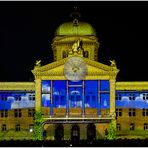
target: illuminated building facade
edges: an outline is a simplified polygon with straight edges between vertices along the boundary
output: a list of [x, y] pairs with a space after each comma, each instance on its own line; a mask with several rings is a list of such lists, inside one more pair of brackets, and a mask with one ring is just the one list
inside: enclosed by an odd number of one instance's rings
[[75, 138], [80, 139], [99, 139], [105, 137], [111, 121], [116, 125], [118, 137], [123, 136], [133, 136], [146, 137], [148, 128], [148, 82], [116, 82], [116, 77], [119, 71], [114, 60], [108, 65], [100, 63], [98, 58], [99, 42], [96, 36], [95, 30], [89, 23], [83, 22], [79, 22], [76, 18], [73, 22], [65, 22], [57, 28], [54, 39], [53, 40], [52, 47], [54, 58], [54, 62], [48, 64], [43, 66], [41, 65], [41, 61], [37, 61], [32, 72], [34, 76], [34, 82], [0, 82], [0, 124], [1, 130], [0, 135], [1, 139], [32, 139], [34, 122], [34, 112], [42, 110], [43, 118], [42, 130], [44, 139], [49, 140], [59, 139], [66, 140]]

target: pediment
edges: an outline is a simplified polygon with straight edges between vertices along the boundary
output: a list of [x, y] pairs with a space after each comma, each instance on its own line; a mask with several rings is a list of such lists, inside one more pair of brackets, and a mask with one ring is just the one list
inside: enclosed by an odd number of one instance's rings
[[[36, 77], [36, 75], [41, 76], [45, 76], [49, 75], [54, 76], [63, 76], [64, 74], [64, 66], [65, 62], [70, 58], [68, 57], [69, 58], [65, 58], [61, 60], [53, 62], [44, 66], [36, 67], [32, 71], [32, 72]], [[115, 75], [117, 74], [119, 70], [115, 67], [110, 66], [100, 63], [99, 62], [90, 60], [86, 58], [83, 58], [87, 66], [88, 71], [87, 75], [108, 75], [110, 74]]]

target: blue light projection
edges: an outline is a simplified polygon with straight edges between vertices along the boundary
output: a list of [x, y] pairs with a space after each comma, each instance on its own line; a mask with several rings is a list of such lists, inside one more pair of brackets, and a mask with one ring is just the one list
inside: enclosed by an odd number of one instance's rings
[[[72, 82], [74, 81], [68, 81], [68, 83], [67, 87], [66, 84], [67, 82], [64, 80], [53, 80], [51, 85], [51, 81], [49, 80], [43, 80], [42, 83], [42, 105], [43, 107], [56, 108], [81, 108], [85, 106], [87, 108], [95, 108], [102, 109], [100, 108], [108, 109], [110, 106], [110, 96], [109, 89], [110, 91], [109, 81], [107, 80], [88, 80], [84, 81], [84, 91], [83, 88], [82, 81]], [[51, 96], [52, 98], [52, 105], [51, 102]], [[51, 87], [52, 84], [52, 89]]]
[[42, 106], [45, 107], [49, 107], [50, 106], [51, 94], [51, 88], [50, 84], [51, 86], [51, 81], [49, 80], [43, 80], [42, 83]]
[[4, 91], [6, 92], [0, 92], [0, 110], [9, 110], [14, 109], [29, 108], [34, 108], [35, 106], [35, 93], [33, 92], [17, 92], [13, 91], [9, 92]]
[[109, 109], [110, 105], [110, 97], [109, 93], [102, 93], [101, 95], [100, 93], [101, 100], [100, 98], [101, 102], [101, 108], [105, 109]]
[[98, 108], [98, 81], [96, 80], [88, 80], [86, 81], [85, 82], [85, 107], [92, 108]]
[[62, 80], [54, 80], [53, 83], [53, 107], [58, 108], [66, 108], [66, 81]]
[[125, 108], [137, 108], [141, 109], [145, 108], [148, 109], [148, 99], [145, 99], [144, 96], [146, 94], [148, 94], [148, 92], [129, 92], [125, 91], [127, 92], [122, 91], [122, 92], [120, 91], [119, 93], [117, 90], [116, 95], [116, 107]]

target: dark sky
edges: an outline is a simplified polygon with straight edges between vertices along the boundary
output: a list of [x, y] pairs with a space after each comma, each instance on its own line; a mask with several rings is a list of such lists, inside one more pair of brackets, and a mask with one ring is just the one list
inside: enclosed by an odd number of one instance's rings
[[42, 59], [42, 66], [52, 61], [52, 54], [51, 45], [55, 30], [58, 26], [64, 22], [73, 20], [68, 16], [73, 10], [74, 5], [78, 7], [82, 16], [79, 20], [91, 23], [95, 27], [100, 44], [98, 58], [99, 56], [99, 62], [109, 65], [110, 64], [109, 59], [115, 59], [118, 67], [120, 71], [117, 77], [117, 81], [148, 81], [148, 56], [147, 52], [148, 48], [148, 2], [100, 2], [52, 2], [0, 2], [0, 81], [28, 81], [33, 80], [33, 76], [31, 72], [37, 59]]

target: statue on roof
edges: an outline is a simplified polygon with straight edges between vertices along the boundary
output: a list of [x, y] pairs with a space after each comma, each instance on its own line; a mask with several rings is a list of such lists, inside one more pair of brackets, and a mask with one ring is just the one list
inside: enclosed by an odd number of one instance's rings
[[110, 60], [111, 65], [112, 67], [116, 67], [116, 63], [115, 60]]
[[35, 66], [38, 67], [42, 66], [41, 65], [41, 60], [36, 60]]

